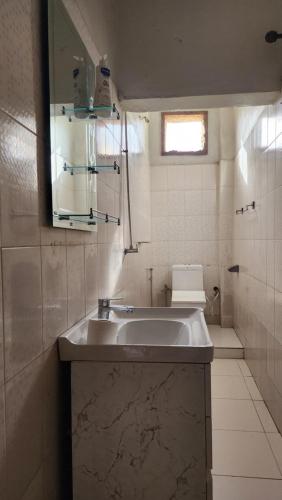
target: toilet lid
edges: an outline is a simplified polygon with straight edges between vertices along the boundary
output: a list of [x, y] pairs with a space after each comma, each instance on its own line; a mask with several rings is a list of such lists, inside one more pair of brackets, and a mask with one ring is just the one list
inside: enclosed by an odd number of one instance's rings
[[173, 290], [172, 293], [172, 302], [185, 303], [190, 302], [197, 303], [201, 303], [205, 304], [206, 302], [205, 292], [203, 290], [199, 291], [181, 290]]

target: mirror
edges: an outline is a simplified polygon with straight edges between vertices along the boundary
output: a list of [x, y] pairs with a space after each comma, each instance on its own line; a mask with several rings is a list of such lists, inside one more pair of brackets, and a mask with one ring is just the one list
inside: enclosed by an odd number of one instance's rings
[[[116, 113], [116, 118], [120, 118], [115, 106], [94, 106], [95, 82], [95, 66], [69, 16], [61, 0], [49, 0], [48, 5], [49, 70], [51, 159], [52, 196], [53, 226], [92, 231], [97, 230], [97, 222], [119, 222], [118, 218], [97, 211], [97, 175], [99, 171], [98, 162], [101, 170], [106, 170], [105, 161], [101, 161], [100, 147], [97, 143], [98, 127], [98, 118], [97, 114], [107, 116], [112, 113]], [[108, 165], [108, 169], [119, 171], [118, 163], [112, 159], [112, 163]]]

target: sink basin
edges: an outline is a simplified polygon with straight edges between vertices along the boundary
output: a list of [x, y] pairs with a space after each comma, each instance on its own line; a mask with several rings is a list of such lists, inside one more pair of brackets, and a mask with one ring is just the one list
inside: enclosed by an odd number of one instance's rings
[[109, 320], [98, 319], [92, 314], [73, 327], [59, 338], [59, 350], [61, 361], [80, 361], [84, 360], [109, 361], [165, 362], [178, 362], [209, 363], [213, 358], [213, 346], [210, 338], [202, 309], [192, 308], [134, 308], [134, 312], [111, 312]]
[[96, 320], [90, 319], [88, 322], [87, 334], [87, 338], [86, 342], [90, 345], [100, 345], [111, 344], [116, 343], [117, 331], [119, 326], [117, 322], [106, 320]]
[[117, 334], [117, 344], [141, 345], [189, 345], [189, 325], [176, 320], [162, 319], [145, 319], [143, 320], [135, 320], [127, 322], [120, 327]]

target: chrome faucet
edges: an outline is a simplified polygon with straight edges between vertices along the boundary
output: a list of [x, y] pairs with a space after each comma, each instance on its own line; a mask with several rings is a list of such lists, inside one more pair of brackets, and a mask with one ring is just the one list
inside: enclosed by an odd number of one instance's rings
[[109, 315], [111, 311], [124, 312], [130, 313], [134, 312], [134, 308], [133, 306], [123, 305], [111, 305], [111, 300], [121, 300], [119, 299], [114, 299], [104, 298], [102, 299], [98, 299], [98, 319], [109, 319]]

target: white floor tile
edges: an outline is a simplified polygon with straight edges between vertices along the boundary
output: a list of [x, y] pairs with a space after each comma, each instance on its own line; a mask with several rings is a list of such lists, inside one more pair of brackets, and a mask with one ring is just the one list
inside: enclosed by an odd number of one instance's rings
[[265, 432], [274, 433], [272, 432], [276, 433], [278, 432], [274, 422], [264, 402], [262, 401], [254, 401], [254, 404], [262, 424]]
[[233, 375], [238, 376], [242, 375], [242, 374], [236, 360], [232, 359], [216, 359], [212, 362], [211, 367], [211, 371], [212, 375]]
[[220, 376], [216, 375], [211, 377], [212, 398], [240, 399], [251, 399], [250, 394], [247, 388], [243, 377], [237, 376]]
[[242, 360], [238, 360], [238, 364], [242, 372], [243, 376], [252, 376], [252, 375], [248, 366], [244, 359], [240, 359]]
[[281, 475], [270, 448], [270, 446], [264, 433], [254, 432], [228, 431], [222, 430], [214, 430], [213, 435], [213, 473], [217, 475], [226, 475], [250, 477], [271, 478], [280, 479]]
[[280, 469], [281, 475], [282, 473], [282, 436], [278, 433], [270, 433], [272, 434], [267, 434], [267, 437], [270, 443], [270, 445], [276, 460]]
[[213, 500], [281, 500], [282, 496], [282, 481], [239, 477], [235, 477], [213, 476]]
[[222, 328], [217, 325], [208, 325], [208, 329], [213, 343], [216, 348], [242, 348], [242, 345], [235, 332], [233, 328]]
[[222, 329], [220, 325], [214, 324], [207, 324], [210, 335], [212, 333], [217, 333], [222, 331]]
[[252, 399], [258, 401], [262, 401], [263, 399], [261, 395], [253, 378], [251, 377], [245, 377], [245, 382], [250, 393]]
[[213, 429], [233, 430], [252, 431], [263, 432], [263, 429], [252, 401], [251, 400], [219, 399], [212, 399], [212, 417]]

